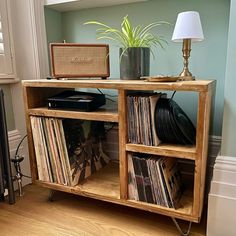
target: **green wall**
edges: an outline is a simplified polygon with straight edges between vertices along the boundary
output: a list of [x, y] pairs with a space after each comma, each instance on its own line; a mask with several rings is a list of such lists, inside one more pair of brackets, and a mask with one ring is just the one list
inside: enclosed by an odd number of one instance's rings
[[[171, 42], [171, 37], [178, 12], [193, 10], [199, 11], [203, 27], [205, 38], [204, 42], [193, 43], [190, 61], [190, 70], [197, 78], [206, 79], [217, 79], [217, 85], [213, 118], [213, 125], [211, 133], [215, 135], [221, 135], [224, 99], [224, 85], [226, 57], [230, 0], [208, 0], [207, 5], [205, 0], [184, 0], [178, 1], [168, 0], [164, 1], [160, 0], [151, 0], [146, 2], [99, 8], [88, 9], [61, 13], [56, 14], [60, 14], [62, 38], [68, 42], [91, 43], [110, 43], [110, 56], [111, 78], [119, 78], [119, 67], [118, 48], [107, 41], [96, 41], [96, 27], [91, 25], [83, 25], [84, 22], [92, 20], [100, 21], [115, 27], [119, 27], [121, 21], [124, 16], [128, 14], [131, 22], [135, 25], [140, 24], [148, 24], [155, 21], [163, 20], [168, 21], [174, 25], [170, 26], [162, 26], [154, 31], [162, 35], [167, 39], [168, 43], [164, 50], [160, 49], [153, 49], [155, 55], [155, 59], [151, 58], [151, 75], [161, 74], [170, 75], [176, 75], [182, 70], [182, 59], [181, 44]], [[184, 95], [177, 92], [175, 98], [196, 123], [196, 118], [197, 96]], [[46, 19], [47, 31], [51, 31], [48, 20], [47, 19], [52, 12], [46, 11]]]
[[[50, 61], [50, 55], [49, 44], [52, 43], [60, 43], [63, 41], [62, 36], [62, 26], [61, 17], [61, 13], [58, 12], [54, 10], [47, 8], [45, 8], [45, 17], [46, 27], [46, 31], [48, 46], [48, 53], [49, 63]], [[49, 68], [51, 68], [50, 66]]]
[[58, 12], [54, 10], [47, 8], [45, 8], [45, 15], [46, 29], [47, 39], [48, 43], [55, 42], [62, 42], [62, 26], [61, 13]]
[[0, 85], [0, 88], [2, 88], [4, 93], [4, 98], [5, 108], [7, 124], [8, 131], [16, 129], [15, 128], [15, 123], [13, 109], [11, 93], [10, 85]]
[[236, 58], [236, 29], [235, 25], [236, 19], [236, 1], [231, 1], [230, 15], [229, 34], [228, 50], [227, 59], [226, 75], [225, 84], [225, 100], [223, 125], [222, 144], [222, 155], [236, 157], [236, 147], [235, 143], [236, 137], [236, 84], [235, 74]]

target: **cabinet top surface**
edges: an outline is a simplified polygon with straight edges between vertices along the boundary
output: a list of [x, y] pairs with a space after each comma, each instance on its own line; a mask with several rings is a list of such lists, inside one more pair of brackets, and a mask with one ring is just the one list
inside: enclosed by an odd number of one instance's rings
[[65, 80], [58, 80], [54, 79], [50, 80], [41, 79], [39, 80], [23, 80], [22, 83], [24, 87], [42, 87], [73, 88], [98, 88], [113, 89], [136, 90], [171, 90], [194, 91], [207, 91], [211, 89], [215, 86], [215, 80], [201, 80], [189, 81], [167, 82], [149, 82], [142, 80], [129, 80], [109, 79], [105, 80], [99, 79], [87, 79]]

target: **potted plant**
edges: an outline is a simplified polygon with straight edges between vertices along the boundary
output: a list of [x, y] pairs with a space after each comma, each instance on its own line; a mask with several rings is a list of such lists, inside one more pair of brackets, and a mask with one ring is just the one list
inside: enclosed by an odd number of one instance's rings
[[163, 42], [167, 43], [162, 36], [154, 35], [150, 32], [152, 28], [165, 24], [169, 24], [168, 22], [162, 21], [152, 23], [145, 26], [139, 25], [133, 28], [127, 16], [125, 16], [121, 24], [121, 29], [113, 28], [103, 23], [96, 21], [90, 21], [85, 23], [85, 25], [92, 24], [100, 26], [97, 30], [97, 39], [106, 39], [114, 41], [120, 46], [120, 79], [139, 79], [143, 76], [149, 76], [150, 66], [150, 58], [151, 46], [159, 46], [163, 48]]

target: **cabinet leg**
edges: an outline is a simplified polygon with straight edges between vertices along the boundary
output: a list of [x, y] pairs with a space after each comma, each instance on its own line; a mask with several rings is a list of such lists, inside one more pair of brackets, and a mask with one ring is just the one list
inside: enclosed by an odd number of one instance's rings
[[19, 196], [23, 196], [22, 185], [22, 183], [21, 178], [17, 180], [19, 192]]
[[182, 235], [180, 236], [188, 236], [190, 233], [192, 223], [190, 220], [188, 228], [186, 232], [183, 232], [183, 231], [179, 225], [176, 219], [172, 217], [171, 218], [180, 234]]
[[49, 192], [48, 201], [53, 202], [54, 201], [54, 197], [53, 199], [55, 192], [54, 190], [49, 190]]

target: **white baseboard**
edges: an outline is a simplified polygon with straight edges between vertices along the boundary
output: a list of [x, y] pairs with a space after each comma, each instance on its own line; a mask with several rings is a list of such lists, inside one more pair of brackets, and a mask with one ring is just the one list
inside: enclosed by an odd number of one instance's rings
[[216, 159], [214, 167], [213, 174], [210, 191], [208, 199], [208, 211], [207, 234], [209, 236], [217, 236], [223, 235], [232, 236], [236, 234], [235, 228], [236, 222], [235, 211], [236, 213], [236, 157], [218, 156]]
[[214, 169], [217, 170], [229, 171], [236, 172], [236, 159], [235, 157], [219, 156], [218, 156], [216, 161], [215, 164]]
[[223, 236], [221, 235], [230, 236], [235, 236], [236, 234], [235, 228], [236, 222], [235, 211], [236, 213], [236, 200], [234, 199], [216, 196], [211, 194], [209, 195], [208, 208], [207, 229], [207, 236]]

